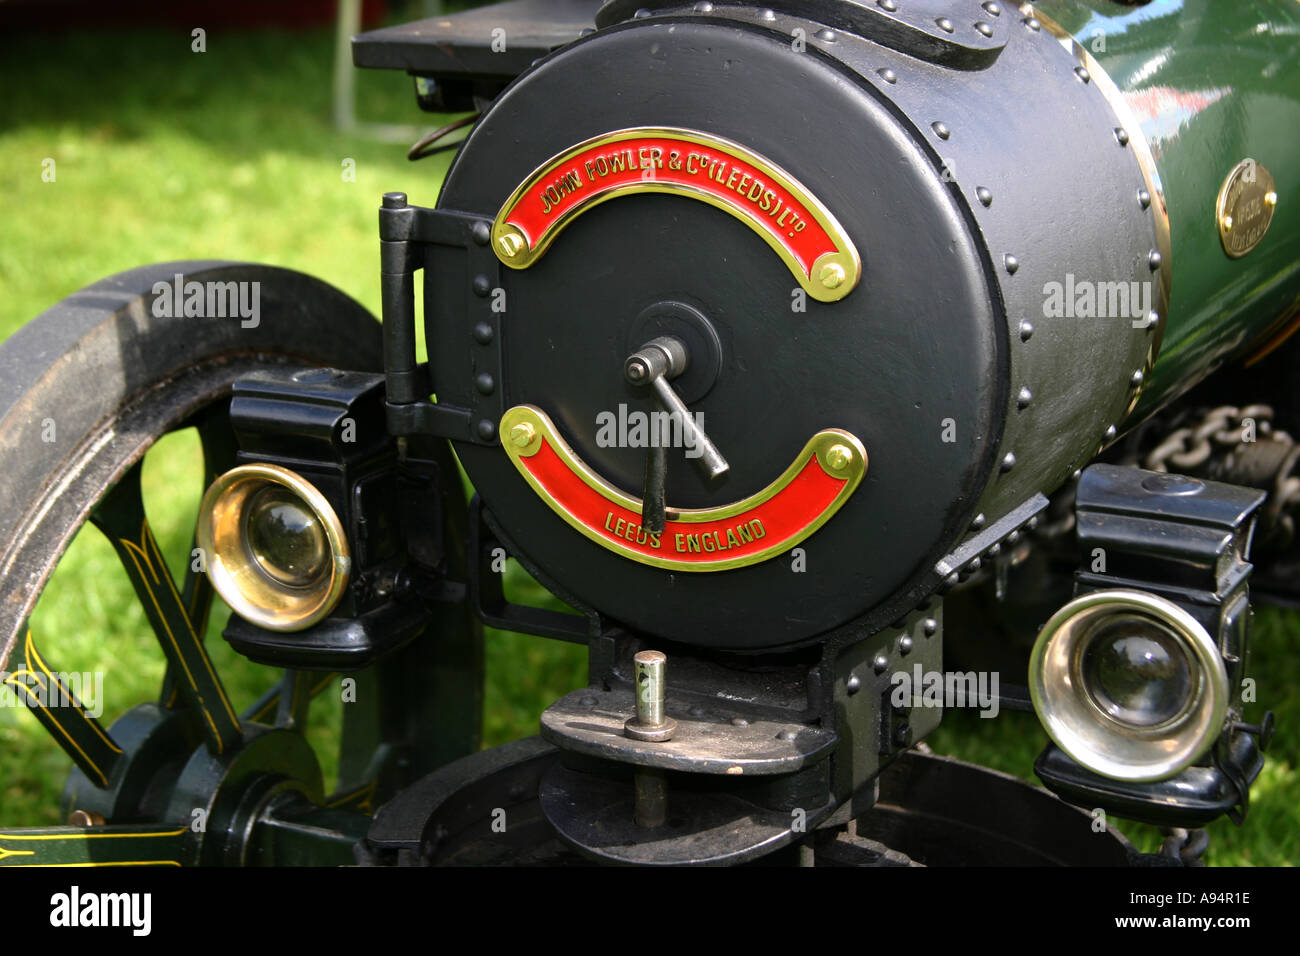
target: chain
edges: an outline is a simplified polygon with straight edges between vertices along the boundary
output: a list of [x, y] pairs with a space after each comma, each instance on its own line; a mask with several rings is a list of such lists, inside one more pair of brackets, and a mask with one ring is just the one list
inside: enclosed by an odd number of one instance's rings
[[1187, 867], [1205, 867], [1202, 858], [1209, 846], [1209, 836], [1204, 829], [1169, 828], [1162, 831], [1167, 835], [1158, 852], [1160, 856], [1177, 860]]
[[1294, 536], [1295, 524], [1300, 511], [1300, 476], [1294, 474], [1300, 461], [1300, 443], [1292, 449], [1278, 473], [1267, 514], [1279, 522], [1285, 524], [1290, 536]]
[[1290, 436], [1272, 430], [1273, 410], [1270, 406], [1259, 404], [1239, 409], [1234, 406], [1220, 406], [1205, 413], [1199, 423], [1193, 427], [1184, 427], [1171, 432], [1148, 456], [1143, 466], [1149, 470], [1168, 472], [1171, 466], [1181, 473], [1198, 469], [1208, 462], [1216, 447], [1232, 449], [1247, 440], [1247, 435], [1253, 432], [1251, 440], [1270, 435], [1277, 440], [1291, 441]]
[[1259, 486], [1270, 492], [1269, 502], [1261, 515], [1261, 525], [1274, 541], [1288, 544], [1295, 539], [1296, 522], [1300, 507], [1300, 446], [1287, 432], [1276, 430], [1273, 425], [1274, 411], [1269, 405], [1257, 404], [1244, 407], [1220, 406], [1204, 412], [1194, 424], [1174, 430], [1147, 455], [1143, 466], [1149, 470], [1197, 474], [1205, 472], [1213, 460], [1237, 457], [1255, 442], [1271, 442], [1280, 452], [1275, 466], [1270, 464], [1268, 484]]

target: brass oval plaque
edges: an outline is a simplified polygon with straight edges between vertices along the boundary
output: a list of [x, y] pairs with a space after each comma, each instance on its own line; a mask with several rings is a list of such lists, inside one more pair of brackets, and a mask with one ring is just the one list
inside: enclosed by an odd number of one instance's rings
[[1225, 251], [1229, 257], [1240, 258], [1252, 251], [1262, 240], [1271, 223], [1278, 199], [1274, 179], [1268, 169], [1252, 159], [1244, 159], [1232, 169], [1219, 191], [1216, 210], [1219, 233]]

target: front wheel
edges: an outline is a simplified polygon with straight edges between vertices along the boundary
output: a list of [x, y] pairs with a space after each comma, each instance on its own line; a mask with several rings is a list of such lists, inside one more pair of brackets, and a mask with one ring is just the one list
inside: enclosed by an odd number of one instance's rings
[[[64, 793], [63, 817], [74, 825], [0, 831], [0, 866], [60, 863], [347, 863], [383, 788], [384, 755], [401, 752], [415, 699], [382, 700], [384, 664], [358, 677], [371, 697], [344, 717], [339, 790], [327, 798], [319, 762], [304, 734], [310, 701], [338, 675], [288, 671], [248, 708], [237, 709], [204, 642], [214, 596], [197, 563], [172, 561], [185, 570], [175, 578], [148, 517], [141, 478], [147, 453], [165, 436], [193, 428], [204, 463], [199, 487], [168, 490], [168, 497], [189, 500], [189, 530], [204, 486], [235, 463], [235, 442], [229, 419], [229, 395], [236, 379], [266, 365], [316, 365], [371, 371], [382, 369], [380, 326], [362, 306], [319, 280], [286, 269], [226, 262], [176, 262], [143, 267], [97, 282], [41, 314], [0, 346], [0, 674], [7, 703], [24, 704], [75, 765]], [[79, 679], [93, 674], [58, 656], [69, 635], [58, 633], [59, 614], [32, 616], [42, 593], [77, 532], [89, 522], [107, 537], [134, 598], [166, 664], [157, 703], [141, 703], [107, 727]], [[107, 671], [112, 678], [114, 649], [101, 648]]]

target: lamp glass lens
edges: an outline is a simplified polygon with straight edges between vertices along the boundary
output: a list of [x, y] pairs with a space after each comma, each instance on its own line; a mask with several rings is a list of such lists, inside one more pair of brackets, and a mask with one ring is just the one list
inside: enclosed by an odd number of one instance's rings
[[1181, 641], [1157, 621], [1138, 615], [1115, 615], [1098, 624], [1083, 650], [1082, 669], [1085, 688], [1097, 706], [1116, 720], [1137, 727], [1155, 727], [1172, 720], [1185, 710], [1192, 697], [1194, 686], [1193, 669]]
[[332, 556], [327, 536], [317, 516], [305, 502], [290, 490], [278, 485], [270, 485], [251, 494], [245, 509], [245, 541], [250, 553], [264, 573], [274, 581], [291, 588], [306, 588], [315, 585], [330, 571]]

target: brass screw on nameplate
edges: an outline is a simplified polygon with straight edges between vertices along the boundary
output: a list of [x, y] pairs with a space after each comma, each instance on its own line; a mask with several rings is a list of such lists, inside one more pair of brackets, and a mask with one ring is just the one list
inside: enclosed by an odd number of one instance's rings
[[822, 267], [819, 274], [819, 278], [824, 287], [831, 289], [835, 289], [842, 285], [847, 277], [847, 273], [844, 267], [837, 263], [830, 263]]
[[510, 432], [510, 438], [513, 444], [518, 447], [523, 448], [527, 447], [533, 440], [536, 436], [536, 428], [531, 424], [524, 421], [513, 426]]
[[677, 727], [676, 721], [664, 714], [666, 655], [658, 651], [640, 651], [634, 657], [634, 676], [636, 699], [636, 715], [625, 722], [625, 734], [630, 738], [643, 741], [660, 742], [670, 740]]
[[830, 470], [841, 471], [853, 462], [853, 453], [847, 446], [840, 444], [834, 444], [827, 450], [825, 460]]

